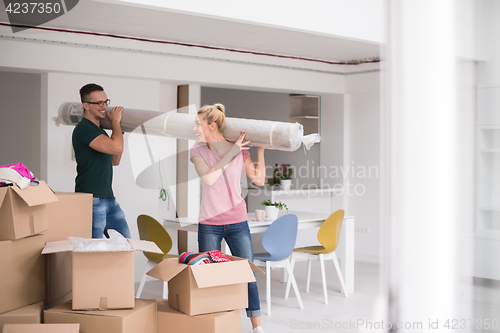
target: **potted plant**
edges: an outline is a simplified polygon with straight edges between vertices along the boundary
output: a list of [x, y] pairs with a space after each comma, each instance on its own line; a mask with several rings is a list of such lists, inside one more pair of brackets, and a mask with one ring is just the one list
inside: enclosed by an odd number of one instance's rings
[[261, 206], [265, 206], [266, 216], [269, 219], [274, 220], [278, 217], [279, 211], [283, 210], [284, 209], [288, 210], [288, 208], [285, 203], [279, 202], [273, 202], [269, 199], [261, 202]]
[[291, 181], [293, 173], [293, 170], [290, 164], [282, 164], [279, 169], [279, 173], [280, 183], [283, 190], [287, 190], [290, 189], [291, 185]]

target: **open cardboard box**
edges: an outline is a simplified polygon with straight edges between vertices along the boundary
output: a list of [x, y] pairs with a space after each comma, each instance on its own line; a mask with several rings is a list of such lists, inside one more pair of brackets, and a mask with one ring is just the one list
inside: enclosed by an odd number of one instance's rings
[[[134, 288], [134, 251], [141, 251], [163, 253], [154, 242], [131, 239], [127, 239], [133, 249], [126, 251], [96, 251], [90, 252], [73, 250], [73, 246], [70, 240], [51, 242], [47, 243], [41, 254], [56, 253], [70, 251], [72, 255], [72, 306], [74, 310], [116, 309], [131, 308], [135, 307]], [[104, 241], [106, 239], [87, 239], [91, 242]]]
[[194, 315], [246, 308], [248, 304], [248, 282], [256, 282], [253, 271], [262, 273], [264, 272], [248, 260], [232, 256], [228, 256], [232, 261], [192, 266], [181, 263], [176, 258], [165, 259], [146, 274], [168, 282], [168, 302], [169, 306], [188, 315]]
[[38, 186], [29, 186], [22, 190], [17, 186], [12, 186], [0, 187], [0, 240], [14, 240], [38, 234], [48, 230], [49, 226], [48, 221], [46, 204], [58, 201], [56, 196], [44, 181], [40, 181]]
[[79, 333], [79, 324], [74, 323], [72, 324], [8, 324], [4, 326], [3, 333]]
[[[70, 237], [92, 238], [92, 206], [93, 198], [92, 194], [82, 193], [76, 193], [54, 192], [59, 201], [47, 204], [47, 212], [49, 224], [49, 230], [43, 233], [46, 237], [47, 242], [66, 240]], [[46, 294], [45, 307], [50, 308], [68, 302], [72, 297], [72, 256], [70, 252], [48, 254], [45, 255], [46, 267]]]
[[156, 300], [136, 299], [136, 306], [132, 309], [96, 311], [78, 311], [72, 310], [71, 304], [66, 303], [44, 311], [44, 319], [45, 323], [79, 323], [80, 327], [80, 333], [157, 333]]

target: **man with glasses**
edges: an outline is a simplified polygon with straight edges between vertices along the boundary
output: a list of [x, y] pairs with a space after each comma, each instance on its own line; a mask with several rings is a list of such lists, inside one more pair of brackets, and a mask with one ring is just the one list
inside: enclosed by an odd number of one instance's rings
[[[104, 234], [108, 238], [107, 229], [113, 229], [119, 232], [126, 238], [130, 238], [130, 231], [123, 212], [115, 198], [112, 189], [113, 166], [119, 165], [123, 151], [124, 144], [123, 135], [120, 123], [124, 107], [114, 107], [108, 113], [106, 110], [110, 101], [107, 97], [102, 87], [93, 83], [83, 86], [80, 90], [81, 101], [84, 108], [84, 118], [78, 123], [73, 132], [72, 139], [77, 165], [77, 175], [75, 181], [75, 192], [93, 193], [93, 217], [92, 238], [103, 238]], [[111, 123], [112, 129], [111, 138], [100, 126], [101, 119], [105, 119], [106, 115]]]

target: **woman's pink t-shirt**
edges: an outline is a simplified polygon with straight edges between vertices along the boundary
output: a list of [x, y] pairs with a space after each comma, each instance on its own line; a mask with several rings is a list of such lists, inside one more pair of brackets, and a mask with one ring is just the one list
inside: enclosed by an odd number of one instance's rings
[[[222, 175], [218, 178], [214, 184], [209, 185], [202, 181], [202, 196], [199, 219], [199, 223], [215, 225], [222, 225], [242, 222], [247, 220], [247, 215], [246, 204], [241, 195], [241, 184], [240, 186], [241, 173], [244, 167], [244, 162], [250, 155], [248, 151], [243, 150], [231, 160]], [[192, 163], [193, 157], [201, 157], [209, 167], [213, 167], [223, 156], [216, 155], [209, 149], [206, 143], [194, 144], [190, 151], [191, 156], [190, 159]]]

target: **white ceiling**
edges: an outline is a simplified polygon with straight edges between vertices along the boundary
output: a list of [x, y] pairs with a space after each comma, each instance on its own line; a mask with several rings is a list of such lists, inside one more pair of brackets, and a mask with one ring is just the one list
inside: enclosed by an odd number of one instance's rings
[[[77, 6], [62, 16], [43, 25], [45, 27], [92, 32], [173, 42], [221, 48], [227, 48], [255, 52], [266, 53], [336, 62], [340, 62], [380, 57], [379, 44], [350, 40], [342, 38], [247, 23], [237, 22], [217, 18], [197, 16], [183, 13], [166, 11], [120, 4], [88, 0], [80, 0]], [[0, 10], [0, 21], [8, 24], [8, 18], [5, 11]]]

